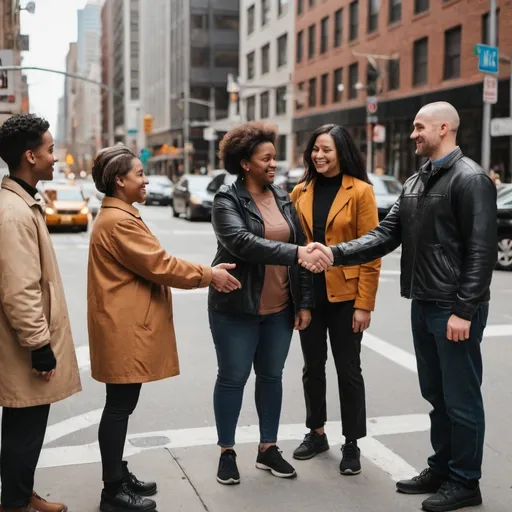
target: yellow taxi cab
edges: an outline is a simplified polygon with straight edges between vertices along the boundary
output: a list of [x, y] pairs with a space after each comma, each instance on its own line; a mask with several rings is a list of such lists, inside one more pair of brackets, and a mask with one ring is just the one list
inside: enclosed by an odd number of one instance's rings
[[89, 222], [89, 209], [87, 205], [87, 201], [84, 197], [81, 188], [76, 185], [65, 185], [47, 184], [42, 191], [46, 203], [45, 218], [48, 227], [62, 227], [77, 228], [82, 231], [87, 231]]

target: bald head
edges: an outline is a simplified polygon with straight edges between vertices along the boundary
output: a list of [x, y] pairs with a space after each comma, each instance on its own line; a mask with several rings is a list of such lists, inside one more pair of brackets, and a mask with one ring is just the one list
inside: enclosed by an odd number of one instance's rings
[[449, 102], [434, 102], [429, 104], [428, 104], [421, 108], [417, 115], [418, 117], [422, 116], [427, 117], [434, 123], [439, 125], [446, 124], [448, 125], [450, 131], [456, 133], [460, 124], [460, 119], [457, 111]]

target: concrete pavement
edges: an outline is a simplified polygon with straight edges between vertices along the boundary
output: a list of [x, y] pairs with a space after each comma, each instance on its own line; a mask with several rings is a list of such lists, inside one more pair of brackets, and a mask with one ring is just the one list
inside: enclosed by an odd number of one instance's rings
[[[257, 417], [253, 401], [253, 376], [248, 384], [237, 436], [242, 485], [225, 488], [215, 481], [218, 458], [211, 396], [216, 373], [215, 355], [207, 322], [206, 295], [203, 291], [174, 293], [174, 311], [182, 374], [176, 378], [144, 386], [139, 405], [131, 420], [126, 454], [132, 469], [140, 478], [157, 480], [161, 489], [157, 497], [160, 512], [208, 510], [213, 512], [258, 511], [356, 511], [419, 510], [423, 498], [398, 495], [394, 489], [394, 480], [411, 475], [424, 468], [430, 449], [428, 433], [428, 405], [420, 397], [410, 334], [408, 301], [399, 297], [399, 253], [384, 258], [378, 299], [370, 330], [364, 337], [363, 368], [366, 382], [369, 437], [361, 442], [363, 473], [352, 478], [339, 475], [341, 434], [339, 407], [333, 364], [328, 362], [328, 402], [330, 451], [310, 461], [292, 461], [291, 453], [305, 432], [301, 376], [302, 358], [296, 334], [285, 370], [284, 397], [279, 446], [298, 471], [298, 478], [291, 481], [280, 480], [254, 468], [257, 442]], [[97, 511], [101, 487], [101, 472], [97, 442], [97, 427], [104, 401], [104, 387], [89, 378], [86, 321], [86, 275], [88, 234], [52, 234], [64, 280], [84, 387], [83, 393], [54, 406], [37, 477], [37, 489], [51, 499], [67, 501], [71, 512]], [[508, 343], [512, 336], [512, 314], [510, 307], [512, 275], [496, 272], [493, 283], [493, 296], [487, 336], [483, 345], [485, 367], [484, 388], [488, 421], [482, 489], [485, 503], [481, 511], [504, 512], [511, 510], [510, 503], [512, 437], [510, 404], [512, 377]], [[210, 224], [174, 219], [169, 208], [145, 207], [141, 210], [144, 219], [167, 250], [184, 259], [209, 264], [215, 252], [216, 243]]]

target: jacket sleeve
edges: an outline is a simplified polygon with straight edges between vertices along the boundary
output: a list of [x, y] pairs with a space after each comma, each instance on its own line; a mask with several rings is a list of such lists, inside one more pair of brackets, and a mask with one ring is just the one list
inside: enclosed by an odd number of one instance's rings
[[465, 244], [465, 257], [461, 269], [460, 286], [452, 312], [459, 317], [467, 320], [471, 320], [477, 308], [482, 296], [486, 293], [490, 286], [494, 269], [497, 261], [497, 194], [496, 187], [488, 176], [484, 174], [479, 174], [469, 177], [461, 192], [456, 204], [456, 214]]
[[[362, 264], [360, 268], [360, 274], [358, 284], [358, 289], [354, 307], [358, 309], [373, 311], [375, 307], [375, 302], [379, 281], [381, 265], [381, 261], [379, 258]], [[378, 211], [373, 188], [368, 185], [358, 199], [357, 206], [357, 215], [356, 220], [357, 228], [357, 238], [361, 237], [365, 235], [370, 231], [378, 226]]]
[[8, 321], [11, 326], [16, 332], [20, 345], [30, 350], [38, 349], [50, 343], [50, 332], [48, 322], [43, 310], [43, 295], [41, 285], [42, 275], [38, 237], [36, 226], [31, 226], [30, 221], [7, 219], [0, 226], [0, 301]]
[[240, 259], [251, 263], [262, 264], [292, 266], [297, 262], [297, 245], [264, 239], [249, 231], [234, 199], [218, 192], [214, 199], [212, 210], [212, 223], [217, 239], [231, 254]]
[[111, 245], [112, 251], [119, 263], [134, 273], [151, 282], [166, 286], [183, 289], [190, 289], [206, 287], [212, 282], [212, 268], [205, 266], [186, 262], [168, 254], [160, 245], [157, 239], [143, 228], [137, 220], [127, 219], [117, 223], [111, 235]]
[[384, 256], [390, 253], [401, 245], [400, 196], [393, 206], [388, 214], [377, 227], [361, 237], [349, 242], [342, 243], [329, 247], [332, 249], [334, 258], [334, 266], [348, 266], [367, 263]]

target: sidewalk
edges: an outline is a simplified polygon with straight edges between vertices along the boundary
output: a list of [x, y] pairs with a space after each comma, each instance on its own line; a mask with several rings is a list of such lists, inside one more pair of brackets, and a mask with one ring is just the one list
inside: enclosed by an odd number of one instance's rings
[[[309, 461], [292, 461], [299, 476], [294, 480], [279, 479], [255, 468], [255, 445], [238, 445], [237, 450], [239, 467], [242, 478], [241, 484], [236, 486], [221, 486], [215, 480], [218, 458], [217, 446], [197, 447], [171, 450], [160, 448], [143, 452], [128, 459], [131, 470], [142, 480], [157, 480], [159, 491], [155, 498], [160, 512], [311, 512], [409, 512], [421, 509], [422, 496], [407, 496], [396, 493], [394, 482], [381, 470], [363, 458], [363, 473], [357, 476], [340, 476], [338, 469], [340, 456], [339, 446], [335, 446], [329, 451]], [[62, 501], [68, 505], [70, 512], [98, 512], [101, 485], [101, 464], [85, 464], [38, 470], [36, 477], [36, 490], [49, 500]], [[280, 443], [284, 453], [292, 462], [290, 454], [297, 443], [289, 441]], [[487, 511], [498, 512], [491, 508], [479, 508], [481, 512]]]

